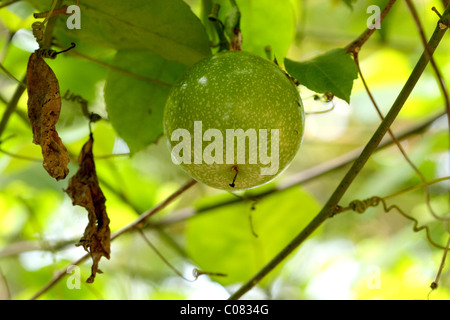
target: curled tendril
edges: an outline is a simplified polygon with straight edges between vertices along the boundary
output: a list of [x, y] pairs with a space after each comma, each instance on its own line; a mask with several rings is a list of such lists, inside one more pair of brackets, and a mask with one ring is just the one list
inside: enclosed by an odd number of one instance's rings
[[36, 39], [36, 40], [41, 48], [44, 41], [45, 24], [42, 22], [34, 22], [31, 27], [32, 27], [32, 31], [33, 35]]
[[40, 48], [39, 51], [42, 57], [51, 59], [55, 59], [57, 55], [68, 51], [76, 47], [76, 44], [72, 42], [71, 45], [71, 46], [64, 50], [60, 51], [56, 51], [52, 49], [48, 49]]
[[349, 206], [353, 211], [362, 214], [370, 207], [374, 207], [378, 206], [378, 205], [382, 199], [378, 197], [373, 197], [362, 201], [360, 200], [355, 200], [350, 203]]
[[[305, 112], [307, 116], [308, 115], [315, 115], [328, 113], [334, 110], [336, 106], [336, 104], [334, 100], [334, 94], [330, 92], [327, 92], [321, 95], [316, 94], [310, 97], [306, 97], [305, 100], [308, 99], [313, 98], [315, 102], [316, 101], [321, 103], [327, 105], [331, 104], [331, 107], [325, 110], [315, 111], [311, 111]], [[294, 79], [293, 82], [297, 81], [296, 85], [298, 86], [299, 85], [298, 81]], [[290, 77], [289, 74], [288, 77]]]
[[348, 207], [344, 208], [339, 206], [337, 208], [336, 213], [339, 213], [350, 210], [362, 215], [365, 211], [371, 207], [377, 207], [381, 203], [383, 207], [384, 212], [387, 213], [394, 209], [398, 211], [402, 216], [409, 220], [413, 222], [413, 232], [419, 232], [425, 230], [427, 238], [430, 244], [439, 249], [445, 250], [447, 248], [437, 243], [432, 239], [430, 230], [428, 226], [424, 225], [420, 226], [417, 219], [409, 215], [396, 205], [387, 206], [386, 200], [380, 197], [375, 196], [364, 200], [355, 200], [350, 203]]
[[[58, 1], [54, 0], [51, 9], [47, 12], [41, 15], [45, 15], [45, 19], [41, 22], [35, 21], [32, 25], [32, 31], [33, 35], [36, 39], [37, 43], [38, 43], [40, 48], [44, 47], [45, 33], [45, 26], [48, 20], [52, 15], [55, 9], [57, 2]], [[36, 18], [36, 13], [35, 16]]]

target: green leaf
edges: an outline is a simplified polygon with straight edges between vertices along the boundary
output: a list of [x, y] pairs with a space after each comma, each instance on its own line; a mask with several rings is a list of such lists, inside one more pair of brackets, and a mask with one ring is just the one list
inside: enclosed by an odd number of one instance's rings
[[265, 54], [265, 47], [270, 46], [273, 54], [281, 61], [286, 56], [291, 44], [295, 40], [296, 24], [294, 10], [290, 0], [259, 0], [257, 1], [240, 1], [239, 5], [243, 13], [241, 20], [241, 26], [243, 30], [243, 50], [247, 50], [261, 55]]
[[[310, 195], [298, 188], [294, 188], [265, 198], [256, 204], [256, 210], [251, 210], [252, 203], [246, 202], [228, 206], [209, 211], [189, 220], [186, 231], [187, 247], [188, 254], [200, 269], [212, 272], [226, 273], [227, 277], [212, 277], [218, 282], [225, 285], [246, 281], [258, 271], [291, 241], [306, 225], [319, 210], [321, 205]], [[249, 216], [251, 215], [254, 231], [257, 237], [252, 232]], [[272, 276], [278, 272], [272, 272]]]
[[114, 70], [109, 71], [105, 87], [105, 99], [109, 118], [116, 132], [128, 145], [132, 153], [136, 152], [157, 141], [163, 132], [162, 122], [164, 106], [171, 86], [185, 70], [185, 66], [175, 62], [171, 62], [154, 53], [143, 51], [118, 51], [112, 63], [117, 68], [126, 72], [125, 74]]
[[[261, 56], [266, 57], [265, 47], [270, 46], [273, 54], [281, 61], [286, 56], [291, 44], [295, 40], [296, 24], [294, 9], [290, 0], [260, 0], [256, 1], [236, 1], [241, 12], [241, 19], [240, 23], [243, 39], [242, 50], [252, 52]], [[223, 22], [227, 14], [232, 10], [229, 0], [216, 0], [221, 6], [219, 15]]]
[[[187, 4], [180, 0], [143, 0], [125, 1], [98, 0], [94, 1], [80, 1], [81, 17], [81, 30], [69, 30], [66, 25], [67, 16], [63, 15], [59, 16], [57, 26], [57, 31], [67, 34], [80, 41], [89, 43], [93, 45], [121, 50], [147, 50], [157, 53], [166, 59], [190, 65], [211, 54], [208, 37], [204, 28], [200, 21], [193, 13]], [[44, 12], [50, 9], [52, 0], [26, 0]], [[73, 0], [64, 4], [74, 4], [77, 2]]]
[[320, 93], [330, 92], [349, 103], [354, 79], [358, 78], [358, 71], [356, 65], [350, 55], [343, 49], [336, 49], [307, 61], [301, 62], [293, 61], [289, 59], [285, 59], [285, 67], [288, 72], [303, 85], [313, 91]]

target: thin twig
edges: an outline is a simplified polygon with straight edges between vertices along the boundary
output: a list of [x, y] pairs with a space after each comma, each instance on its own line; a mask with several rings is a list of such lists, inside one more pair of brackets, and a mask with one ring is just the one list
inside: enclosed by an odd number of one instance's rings
[[450, 249], [450, 237], [449, 237], [444, 253], [441, 261], [439, 269], [434, 282], [431, 285], [432, 290], [436, 289], [438, 286], [443, 269], [444, 269], [445, 263], [449, 249]]
[[158, 256], [169, 268], [181, 278], [189, 282], [193, 282], [197, 279], [188, 279], [170, 263], [164, 256], [151, 242], [145, 234], [143, 230], [140, 227], [138, 230], [144, 240]]
[[[360, 36], [346, 47], [347, 52], [352, 53], [356, 53], [360, 51], [361, 47], [365, 44], [375, 31], [377, 29], [373, 28], [374, 29], [367, 28]], [[386, 6], [381, 13], [380, 18], [380, 24], [384, 20], [387, 15], [394, 4], [395, 4], [396, 0], [390, 0]]]
[[[441, 90], [444, 97], [447, 114], [449, 130], [450, 130], [450, 99], [447, 90], [446, 86], [445, 81], [435, 61], [430, 52], [428, 52], [428, 46], [426, 38], [423, 27], [421, 23], [415, 7], [411, 0], [406, 0], [407, 5], [413, 17], [417, 27], [421, 39], [425, 49], [430, 56], [430, 63], [435, 73]], [[442, 21], [442, 15], [441, 18]]]
[[[441, 91], [444, 98], [445, 103], [445, 107], [447, 114], [448, 129], [450, 133], [450, 104], [450, 100], [445, 81], [434, 59], [428, 50], [427, 42], [423, 27], [414, 5], [410, 0], [406, 0], [407, 5], [416, 24], [421, 39], [424, 47], [430, 56], [430, 62], [435, 74]], [[439, 14], [436, 8], [433, 7], [434, 10], [438, 15], [440, 19], [438, 23], [439, 27], [443, 26], [446, 28], [450, 27], [448, 16], [446, 20]], [[448, 143], [450, 149], [450, 135], [449, 133], [449, 138]], [[447, 167], [447, 169], [450, 169], [450, 161]], [[431, 211], [434, 217], [437, 218], [433, 211]], [[449, 231], [449, 227], [447, 224], [447, 231]], [[428, 205], [429, 209], [432, 206]]]
[[142, 228], [149, 218], [159, 212], [163, 209], [168, 205], [174, 201], [182, 194], [193, 186], [197, 183], [195, 180], [192, 180], [178, 190], [161, 203], [152, 209], [142, 214], [136, 221], [120, 230], [115, 233], [111, 236], [111, 241], [123, 234], [133, 229]]
[[[31, 300], [35, 300], [50, 289], [51, 288], [60, 280], [65, 276], [67, 275], [66, 269], [62, 270], [54, 276], [54, 278], [45, 286], [34, 295], [29, 299]], [[81, 264], [85, 260], [90, 257], [90, 254], [86, 254], [77, 260], [72, 262], [68, 267]]]
[[4, 288], [0, 291], [0, 300], [10, 300], [11, 298], [11, 294], [9, 286], [7, 281], [5, 277], [1, 268], [0, 269], [0, 288]]
[[[430, 55], [424, 52], [415, 67], [410, 76], [390, 110], [358, 158], [354, 163], [337, 187], [325, 205], [315, 218], [277, 255], [249, 280], [240, 287], [229, 299], [238, 299], [255, 286], [269, 273], [297, 248], [325, 221], [335, 212], [338, 203], [347, 190], [364, 166], [393, 123], [424, 71], [429, 61]], [[430, 53], [432, 54], [439, 44], [443, 37], [446, 31], [436, 27], [429, 43]], [[444, 16], [450, 16], [450, 6], [445, 11]]]
[[26, 83], [20, 81], [13, 75], [0, 63], [0, 70], [1, 70], [10, 78], [16, 82], [20, 85], [25, 87], [25, 88], [27, 87]]
[[[161, 211], [197, 183], [195, 180], [191, 180], [186, 184], [176, 191], [162, 202], [152, 209], [144, 213], [134, 222], [120, 230], [111, 235], [111, 241], [128, 232], [141, 229], [149, 218]], [[49, 283], [29, 299], [35, 300], [50, 289], [66, 275], [66, 268], [55, 275], [53, 279]], [[81, 263], [91, 256], [88, 253], [83, 256], [77, 260], [71, 263], [70, 265], [77, 265]]]
[[[425, 186], [425, 201], [428, 208], [431, 214], [435, 219], [447, 221], [450, 220], [450, 216], [446, 217], [442, 217], [437, 214], [434, 210], [431, 205], [431, 199], [430, 192], [429, 188], [427, 184], [427, 180], [423, 174], [419, 169], [412, 161], [406, 152], [401, 144], [395, 136], [391, 129], [389, 129], [388, 132], [394, 142], [404, 158], [413, 170], [419, 177], [422, 182]], [[358, 56], [358, 52], [353, 54], [354, 60], [356, 65], [362, 82], [369, 97], [381, 120], [384, 120], [384, 116], [381, 111], [376, 102], [375, 99], [370, 90], [360, 67]]]

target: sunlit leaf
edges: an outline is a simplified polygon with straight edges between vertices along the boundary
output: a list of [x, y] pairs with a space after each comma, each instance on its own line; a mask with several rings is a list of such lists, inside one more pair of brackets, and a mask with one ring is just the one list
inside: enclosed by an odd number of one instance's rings
[[[295, 37], [295, 15], [293, 7], [290, 0], [279, 0], [275, 1], [267, 0], [260, 0], [256, 1], [237, 1], [241, 14], [241, 27], [243, 38], [242, 49], [266, 57], [266, 47], [270, 47], [273, 54], [281, 61], [286, 56], [291, 44]], [[231, 8], [229, 0], [219, 0], [214, 2], [221, 4], [221, 9], [218, 16], [223, 20]]]
[[[125, 1], [95, 0], [97, 1], [80, 1], [81, 17], [81, 29], [69, 30], [66, 25], [67, 16], [59, 16], [58, 21], [58, 32], [65, 33], [82, 42], [86, 42], [96, 46], [112, 48], [120, 50], [147, 50], [155, 52], [167, 59], [190, 65], [210, 54], [209, 42], [205, 30], [199, 20], [192, 12], [187, 4], [180, 0], [157, 0], [147, 1], [143, 0]], [[52, 0], [27, 0], [41, 10], [46, 12], [51, 6]], [[77, 1], [71, 1], [73, 5]]]
[[[257, 203], [255, 211], [251, 210], [252, 202], [241, 203], [203, 213], [197, 217], [189, 220], [187, 228], [187, 252], [194, 262], [204, 271], [225, 273], [227, 277], [214, 277], [214, 280], [226, 285], [245, 281], [252, 276], [280, 251], [295, 235], [299, 233], [319, 210], [319, 204], [312, 196], [299, 189], [293, 189], [264, 199]], [[252, 225], [249, 219], [250, 215], [252, 220]]]
[[307, 61], [297, 62], [289, 59], [285, 59], [285, 66], [288, 72], [303, 85], [315, 92], [322, 93], [331, 92], [336, 96], [350, 103], [350, 97], [353, 86], [353, 82], [358, 76], [358, 71], [354, 62], [345, 49], [336, 49]]
[[155, 54], [143, 51], [119, 51], [113, 62], [116, 67], [127, 72], [126, 74], [113, 70], [108, 74], [105, 90], [105, 98], [109, 118], [117, 133], [126, 141], [132, 152], [136, 152], [152, 143], [156, 142], [163, 132], [162, 125], [162, 118], [165, 102], [170, 91], [170, 87], [184, 70], [184, 66], [174, 62], [170, 62]]

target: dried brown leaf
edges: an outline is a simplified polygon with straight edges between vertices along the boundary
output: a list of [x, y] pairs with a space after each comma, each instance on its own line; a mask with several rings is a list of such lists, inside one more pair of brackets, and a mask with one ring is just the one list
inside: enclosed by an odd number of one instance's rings
[[65, 179], [69, 171], [67, 167], [70, 160], [69, 154], [58, 134], [55, 127], [60, 115], [61, 103], [59, 84], [56, 76], [52, 70], [44, 60], [39, 50], [31, 54], [27, 67], [28, 113], [32, 128], [33, 134], [33, 143], [41, 146], [44, 161], [43, 166], [51, 176], [57, 180]]
[[78, 244], [82, 246], [92, 256], [93, 264], [91, 269], [92, 273], [87, 282], [92, 283], [97, 272], [102, 273], [98, 268], [98, 264], [102, 256], [110, 259], [110, 238], [109, 219], [107, 214], [105, 205], [106, 199], [99, 185], [95, 167], [94, 158], [92, 150], [93, 142], [92, 134], [90, 138], [84, 145], [81, 152], [79, 162], [80, 167], [77, 173], [70, 179], [68, 187], [65, 191], [71, 198], [74, 205], [78, 205], [84, 207], [88, 212], [88, 217], [89, 221], [83, 236]]

